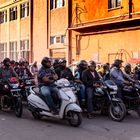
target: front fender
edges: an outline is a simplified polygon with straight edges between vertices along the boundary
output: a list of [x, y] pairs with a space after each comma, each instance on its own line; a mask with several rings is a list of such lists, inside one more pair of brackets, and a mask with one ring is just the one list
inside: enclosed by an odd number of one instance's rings
[[78, 112], [82, 112], [82, 109], [75, 103], [70, 103], [72, 104], [68, 104], [65, 110], [65, 114], [66, 116], [68, 112], [71, 111]]

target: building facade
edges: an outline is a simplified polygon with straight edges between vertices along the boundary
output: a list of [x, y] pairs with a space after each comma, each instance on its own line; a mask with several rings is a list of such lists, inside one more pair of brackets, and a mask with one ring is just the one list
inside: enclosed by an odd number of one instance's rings
[[15, 1], [5, 0], [1, 0], [0, 3], [0, 52], [1, 52], [0, 56], [0, 60], [1, 60], [6, 57], [8, 57], [14, 60], [18, 60], [21, 57], [25, 58], [28, 60], [30, 60], [31, 54], [31, 48], [30, 44], [31, 38], [31, 30], [30, 32], [31, 24], [31, 17], [30, 4], [31, 6], [30, 0]]
[[47, 56], [55, 58], [63, 58], [68, 59], [68, 23], [68, 4], [67, 0], [40, 0], [42, 1], [36, 0], [1, 0], [0, 3], [0, 53], [1, 51], [0, 57], [0, 61], [2, 61], [4, 57], [8, 57], [11, 59], [15, 60], [19, 60], [20, 58], [24, 58], [30, 62], [36, 61], [40, 62], [43, 57]]
[[140, 40], [139, 42], [140, 34], [140, 4], [139, 0], [100, 0], [102, 1], [96, 0], [71, 0], [70, 8], [72, 12], [70, 20], [70, 28], [69, 26], [70, 40], [71, 51], [72, 57], [71, 61], [78, 61], [82, 59], [91, 60], [95, 60], [96, 62], [103, 63], [108, 62], [112, 63], [115, 58], [119, 58], [125, 60], [123, 61], [128, 62], [132, 59], [140, 59]]

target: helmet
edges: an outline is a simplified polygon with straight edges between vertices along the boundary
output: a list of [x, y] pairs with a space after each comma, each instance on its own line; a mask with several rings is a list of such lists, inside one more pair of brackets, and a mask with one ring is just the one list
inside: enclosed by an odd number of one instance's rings
[[53, 65], [58, 65], [59, 63], [59, 59], [55, 59], [53, 62]]
[[88, 65], [87, 61], [83, 60], [81, 60], [78, 65], [80, 68], [86, 68]]
[[113, 65], [117, 67], [119, 67], [119, 65], [123, 63], [123, 61], [119, 59], [118, 59], [114, 60], [114, 61]]
[[130, 73], [131, 71], [131, 64], [127, 63], [124, 67], [124, 71], [127, 73]]
[[59, 64], [59, 59], [55, 59], [53, 62], [53, 67], [56, 68]]
[[10, 66], [10, 59], [9, 58], [5, 58], [3, 61], [3, 64], [6, 65], [7, 65], [8, 62]]
[[88, 62], [88, 66], [95, 66], [96, 68], [96, 62], [92, 60]]
[[109, 66], [106, 64], [104, 64], [102, 65], [103, 69], [105, 69]]
[[127, 68], [131, 68], [131, 64], [127, 63], [127, 65], [126, 63], [124, 67]]
[[24, 66], [25, 62], [26, 61], [19, 61], [19, 66]]
[[58, 63], [59, 61], [59, 65], [60, 64], [68, 62], [64, 59], [59, 59]]
[[41, 62], [41, 63], [44, 67], [48, 67], [47, 64], [47, 63], [52, 61], [51, 60], [49, 57], [44, 57]]

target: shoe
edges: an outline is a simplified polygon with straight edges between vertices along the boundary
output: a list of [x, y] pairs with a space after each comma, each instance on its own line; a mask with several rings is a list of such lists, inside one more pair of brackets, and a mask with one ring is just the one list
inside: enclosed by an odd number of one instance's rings
[[53, 115], [58, 115], [59, 114], [59, 110], [58, 109], [54, 109], [51, 111]]
[[89, 119], [93, 119], [94, 117], [92, 113], [88, 113], [90, 114], [87, 114], [87, 118]]

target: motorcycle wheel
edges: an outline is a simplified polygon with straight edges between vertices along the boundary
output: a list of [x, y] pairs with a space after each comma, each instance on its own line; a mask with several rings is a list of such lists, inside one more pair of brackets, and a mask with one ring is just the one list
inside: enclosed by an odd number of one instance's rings
[[71, 126], [78, 127], [82, 122], [82, 118], [81, 113], [72, 111], [69, 111], [68, 113], [68, 117], [69, 117], [68, 121]]
[[109, 109], [109, 116], [110, 116], [112, 120], [120, 122], [121, 121], [125, 118], [126, 114], [126, 108], [123, 102], [112, 102], [112, 104], [110, 104]]
[[22, 115], [23, 110], [22, 101], [20, 97], [18, 97], [15, 102], [15, 113], [17, 117], [21, 117]]
[[34, 112], [32, 112], [32, 117], [33, 115], [34, 119], [41, 119], [42, 117], [38, 111]]

